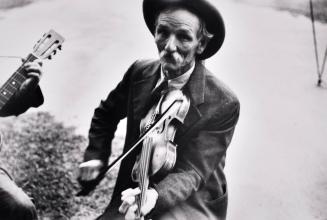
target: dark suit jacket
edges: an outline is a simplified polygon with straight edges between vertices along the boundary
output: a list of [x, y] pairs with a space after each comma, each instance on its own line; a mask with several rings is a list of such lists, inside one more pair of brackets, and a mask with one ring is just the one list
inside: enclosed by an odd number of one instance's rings
[[15, 93], [7, 103], [3, 107], [0, 111], [0, 116], [2, 117], [14, 115], [19, 115], [23, 113], [28, 109], [31, 107], [37, 107], [43, 104], [44, 100], [43, 95], [39, 86], [37, 86], [35, 90], [26, 94], [23, 95], [18, 92]]
[[[173, 171], [160, 181], [152, 183], [153, 187], [157, 190], [159, 197], [155, 208], [151, 214], [152, 219], [176, 219], [180, 220], [219, 219], [225, 219], [227, 207], [227, 192], [225, 175], [223, 171], [227, 148], [231, 141], [232, 135], [239, 116], [239, 102], [235, 95], [221, 82], [217, 79], [200, 63], [196, 63], [195, 69], [182, 91], [190, 98], [191, 105], [184, 123], [178, 130], [175, 137], [175, 141], [178, 145], [177, 152], [177, 160]], [[151, 91], [155, 86], [160, 74], [160, 61], [137, 61], [129, 69], [120, 83], [99, 106], [94, 113], [89, 134], [89, 144], [83, 160], [100, 159], [106, 163], [111, 152], [111, 144], [118, 122], [127, 115], [127, 129], [124, 153], [139, 136], [139, 123], [148, 110], [145, 107], [150, 98]], [[132, 182], [130, 177], [136, 156], [138, 152], [134, 152], [122, 162], [110, 204], [100, 219], [118, 219], [123, 216], [117, 214], [120, 203], [121, 191], [131, 187], [137, 187], [137, 184]]]

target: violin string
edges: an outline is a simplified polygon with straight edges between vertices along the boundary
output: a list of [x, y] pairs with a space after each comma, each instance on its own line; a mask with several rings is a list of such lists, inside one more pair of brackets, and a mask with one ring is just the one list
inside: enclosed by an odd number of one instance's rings
[[142, 174], [141, 185], [141, 204], [143, 203], [143, 199], [144, 187], [146, 174], [145, 172], [145, 168], [147, 157], [146, 150], [149, 144], [149, 138], [146, 138], [146, 139], [145, 143], [143, 147], [145, 148], [143, 149], [142, 150], [143, 157], [141, 162], [142, 166], [141, 170]]
[[141, 161], [142, 167], [141, 171], [142, 175], [141, 175], [142, 177], [140, 183], [141, 192], [140, 197], [140, 203], [138, 207], [139, 211], [140, 210], [144, 203], [146, 198], [145, 199], [145, 195], [148, 185], [148, 178], [149, 162], [149, 158], [151, 146], [153, 141], [152, 142], [152, 138], [147, 138], [143, 146], [144, 148], [142, 151], [143, 157]]
[[[143, 146], [142, 148], [140, 161], [139, 168], [139, 187], [141, 192], [139, 197], [138, 204], [138, 212], [140, 215], [140, 210], [143, 205], [145, 198], [145, 193], [148, 187], [148, 182], [149, 182], [148, 178], [149, 168], [149, 160], [151, 153], [151, 147], [153, 142], [153, 138], [147, 137], [143, 142]], [[160, 112], [161, 104], [163, 99], [162, 95], [156, 107], [151, 114], [151, 116], [149, 120], [146, 124], [145, 126], [145, 130], [153, 124], [157, 116], [161, 111]]]
[[144, 165], [143, 163], [143, 179], [142, 188], [143, 186], [142, 195], [142, 206], [143, 204], [144, 194], [146, 190], [147, 171], [147, 165], [149, 160], [148, 155], [148, 150], [151, 143], [150, 144], [151, 140], [152, 139], [148, 138], [147, 141], [144, 151], [145, 157], [143, 161]]
[[[141, 192], [142, 192], [142, 178], [143, 180], [142, 173], [142, 169], [143, 153], [143, 149], [142, 149], [140, 157], [139, 168], [139, 173], [138, 171], [139, 179], [139, 187]], [[140, 195], [136, 197], [138, 198], [137, 200], [138, 210], [137, 208], [137, 213], [140, 217], [140, 208], [138, 207], [141, 207], [141, 194]], [[146, 142], [146, 138], [143, 142], [143, 148]]]
[[148, 143], [148, 139], [147, 137], [144, 141], [144, 142], [141, 155], [140, 168], [140, 175], [141, 173], [140, 181], [140, 192], [141, 190], [140, 197], [139, 195], [140, 200], [138, 208], [138, 212], [140, 215], [140, 210], [143, 204], [143, 200], [144, 186], [144, 178], [145, 180], [144, 169], [145, 153], [145, 149]]

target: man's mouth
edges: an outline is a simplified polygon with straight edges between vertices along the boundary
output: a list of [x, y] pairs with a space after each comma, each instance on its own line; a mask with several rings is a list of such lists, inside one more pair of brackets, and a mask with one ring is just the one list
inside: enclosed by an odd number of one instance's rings
[[173, 53], [170, 53], [166, 51], [162, 51], [161, 53], [161, 57], [162, 61], [172, 64], [176, 64], [176, 59]]

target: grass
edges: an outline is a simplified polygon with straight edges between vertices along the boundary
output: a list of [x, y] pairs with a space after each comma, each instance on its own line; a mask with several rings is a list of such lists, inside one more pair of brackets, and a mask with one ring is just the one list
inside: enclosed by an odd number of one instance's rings
[[[1, 124], [1, 130], [3, 134], [4, 144], [0, 156], [0, 166], [6, 168], [14, 178], [17, 184], [24, 189], [33, 200], [37, 208], [40, 219], [51, 219], [62, 220], [73, 219], [77, 220], [84, 219], [92, 219], [101, 214], [109, 202], [117, 173], [117, 169], [98, 186], [94, 193], [87, 197], [76, 197], [75, 194], [79, 191], [79, 186], [76, 180], [78, 167], [83, 158], [83, 154], [87, 144], [87, 138], [74, 134], [74, 128], [70, 127], [66, 127], [61, 123], [56, 121], [53, 116], [45, 112], [38, 112], [40, 113], [26, 114], [16, 118], [5, 119]], [[116, 138], [112, 144], [121, 148], [123, 142], [123, 138]]]

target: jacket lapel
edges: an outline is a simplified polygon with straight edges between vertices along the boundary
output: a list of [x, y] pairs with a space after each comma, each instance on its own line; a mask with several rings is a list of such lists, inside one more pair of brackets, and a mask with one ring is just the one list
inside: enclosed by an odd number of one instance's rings
[[184, 121], [184, 123], [177, 132], [176, 136], [179, 138], [189, 130], [201, 117], [202, 116], [200, 111], [198, 107], [203, 103], [204, 103], [205, 87], [205, 78], [204, 71], [205, 73], [205, 68], [201, 63], [197, 62], [194, 70], [190, 78], [188, 83], [185, 86], [183, 90], [184, 92], [190, 99], [191, 104], [188, 112]]
[[142, 79], [133, 82], [133, 108], [134, 118], [138, 120], [139, 120], [146, 115], [148, 108], [148, 104], [152, 97], [148, 95], [151, 94], [151, 93], [157, 82], [160, 75], [160, 66], [159, 62], [156, 62], [155, 64], [148, 68], [144, 70], [143, 71], [143, 75]]

